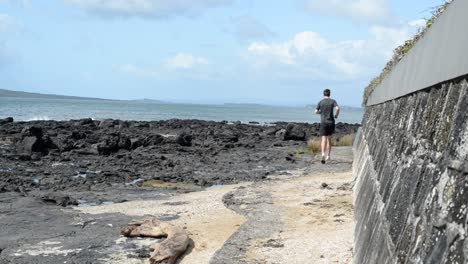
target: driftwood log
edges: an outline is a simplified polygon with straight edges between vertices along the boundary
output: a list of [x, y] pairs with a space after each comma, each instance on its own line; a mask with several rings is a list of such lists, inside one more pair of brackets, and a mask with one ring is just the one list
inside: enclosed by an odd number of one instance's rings
[[153, 217], [151, 218], [147, 218], [140, 221], [133, 221], [121, 230], [121, 235], [128, 237], [143, 237], [166, 238], [165, 240], [152, 246], [154, 250], [150, 255], [150, 264], [172, 264], [186, 251], [189, 244], [189, 238], [185, 230], [167, 223], [162, 222]]

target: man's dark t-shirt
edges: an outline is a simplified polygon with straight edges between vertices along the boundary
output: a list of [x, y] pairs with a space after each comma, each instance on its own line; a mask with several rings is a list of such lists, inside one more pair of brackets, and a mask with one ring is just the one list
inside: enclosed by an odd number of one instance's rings
[[320, 135], [323, 136], [331, 136], [335, 131], [335, 125], [334, 110], [338, 105], [336, 101], [332, 99], [326, 98], [319, 102], [316, 109], [320, 111], [321, 116]]
[[319, 102], [316, 109], [320, 111], [321, 115], [321, 123], [334, 123], [335, 121], [334, 114], [334, 110], [338, 105], [336, 101], [327, 97]]

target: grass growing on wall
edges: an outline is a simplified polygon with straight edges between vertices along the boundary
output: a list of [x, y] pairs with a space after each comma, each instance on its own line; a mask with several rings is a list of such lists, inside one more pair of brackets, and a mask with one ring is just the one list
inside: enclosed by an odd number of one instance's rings
[[420, 29], [419, 33], [415, 35], [412, 39], [405, 41], [405, 43], [394, 50], [393, 56], [389, 62], [386, 65], [379, 76], [375, 77], [365, 89], [363, 97], [363, 107], [367, 104], [368, 99], [370, 95], [374, 90], [393, 69], [420, 39], [425, 35], [428, 30], [433, 24], [436, 19], [442, 14], [453, 1], [454, 0], [449, 0], [439, 7], [435, 7], [432, 13], [433, 15], [429, 20], [428, 19], [424, 28]]

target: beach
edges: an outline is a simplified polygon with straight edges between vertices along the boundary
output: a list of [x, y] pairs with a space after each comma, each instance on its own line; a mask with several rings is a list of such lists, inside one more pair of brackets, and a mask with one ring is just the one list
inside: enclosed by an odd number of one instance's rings
[[[352, 240], [351, 164], [352, 156], [350, 147], [337, 148], [330, 163], [323, 166], [315, 155], [307, 150], [307, 140], [318, 135], [318, 124], [280, 122], [266, 125], [190, 120], [134, 121], [81, 119], [68, 121], [3, 122], [0, 128], [1, 161], [0, 176], [0, 207], [3, 226], [0, 230], [0, 263], [146, 263], [149, 252], [148, 245], [156, 243], [154, 239], [127, 239], [119, 236], [119, 230], [132, 220], [150, 216], [184, 228], [191, 239], [191, 247], [181, 259], [182, 263], [261, 263], [277, 263], [279, 256], [293, 258], [298, 264], [312, 257], [325, 261], [350, 259]], [[319, 241], [309, 240], [309, 236], [327, 236], [325, 251], [340, 241], [342, 251], [332, 255], [311, 251], [306, 254], [291, 251], [301, 243], [305, 250]], [[359, 125], [338, 123], [336, 138], [355, 133]], [[234, 256], [232, 247], [238, 248]]]

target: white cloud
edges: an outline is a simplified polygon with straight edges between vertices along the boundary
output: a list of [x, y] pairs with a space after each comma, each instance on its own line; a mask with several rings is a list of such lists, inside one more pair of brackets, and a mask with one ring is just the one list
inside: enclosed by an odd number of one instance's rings
[[400, 45], [414, 34], [416, 30], [414, 26], [405, 25], [398, 28], [379, 26], [374, 26], [369, 29], [369, 38], [365, 40], [350, 40], [334, 42], [325, 38], [318, 33], [307, 31], [296, 34], [293, 38], [284, 42], [278, 43], [252, 42], [248, 48], [248, 53], [252, 56], [255, 66], [260, 67], [275, 67], [279, 64], [288, 66], [295, 71], [303, 71], [304, 73], [316, 75], [309, 77], [326, 78], [331, 78], [338, 75], [344, 78], [358, 78], [380, 69], [392, 55], [393, 49]]
[[305, 9], [312, 14], [327, 15], [331, 15], [348, 19], [358, 22], [382, 22], [391, 17], [390, 10], [388, 6], [387, 0], [329, 0], [325, 1], [321, 0], [304, 0]]
[[202, 57], [197, 57], [191, 54], [183, 53], [178, 53], [177, 55], [172, 58], [171, 58], [166, 62], [166, 66], [171, 69], [191, 69], [197, 66], [204, 65], [208, 64], [208, 60]]
[[205, 9], [229, 5], [234, 0], [64, 0], [65, 2], [79, 7], [91, 13], [105, 17], [136, 17], [159, 18], [166, 18], [176, 16], [193, 16], [199, 14]]
[[172, 73], [173, 74], [187, 74], [196, 76], [200, 77], [203, 73], [199, 68], [201, 66], [209, 64], [208, 60], [202, 57], [198, 57], [191, 54], [185, 53], [178, 53], [173, 57], [166, 60], [165, 62], [158, 66], [154, 67], [143, 66], [134, 64], [129, 64], [115, 65], [114, 69], [124, 74], [140, 78], [157, 78], [167, 76]]
[[248, 47], [248, 51], [252, 54], [258, 56], [263, 59], [263, 63], [269, 64], [277, 62], [288, 65], [302, 65], [305, 67], [314, 66], [310, 64], [318, 64], [331, 66], [343, 73], [350, 75], [355, 74], [357, 66], [352, 61], [347, 59], [344, 52], [354, 47], [362, 44], [359, 42], [352, 42], [332, 43], [315, 32], [306, 32], [297, 33], [292, 39], [282, 43], [275, 43], [269, 44], [261, 42], [257, 42], [253, 43]]

